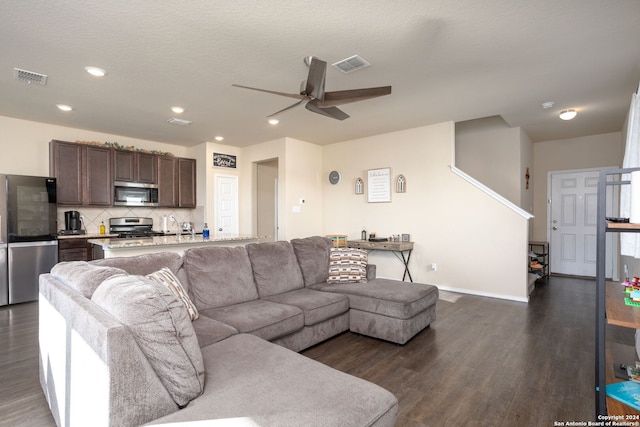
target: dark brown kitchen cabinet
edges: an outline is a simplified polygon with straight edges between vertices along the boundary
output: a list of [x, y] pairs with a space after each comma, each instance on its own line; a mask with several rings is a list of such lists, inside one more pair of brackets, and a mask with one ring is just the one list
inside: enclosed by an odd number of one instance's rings
[[176, 158], [167, 156], [158, 156], [158, 191], [159, 207], [176, 207], [178, 198], [177, 175], [177, 162]]
[[57, 201], [59, 205], [82, 206], [112, 206], [113, 181], [111, 149], [102, 147], [53, 140], [50, 144], [50, 175], [57, 177]]
[[113, 180], [111, 164], [111, 153], [109, 149], [87, 145], [86, 150], [85, 170], [83, 174], [86, 179], [85, 194], [85, 204], [93, 206], [111, 206], [113, 202]]
[[178, 207], [185, 207], [196, 208], [196, 159], [179, 158], [177, 159], [178, 179]]
[[135, 182], [153, 184], [158, 184], [158, 166], [157, 157], [155, 154], [114, 149], [113, 152], [114, 181]]
[[63, 205], [82, 205], [83, 201], [82, 150], [83, 146], [79, 144], [54, 141], [50, 141], [50, 170], [49, 174], [57, 178], [57, 203]]
[[58, 262], [69, 261], [92, 261], [92, 246], [94, 245], [88, 243], [88, 238], [72, 238], [58, 239]]

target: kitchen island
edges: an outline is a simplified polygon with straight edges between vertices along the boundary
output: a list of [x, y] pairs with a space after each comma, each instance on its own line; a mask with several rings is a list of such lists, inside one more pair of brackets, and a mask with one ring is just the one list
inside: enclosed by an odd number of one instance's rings
[[111, 238], [89, 239], [87, 242], [93, 245], [93, 259], [121, 257], [128, 257], [158, 252], [174, 252], [182, 254], [188, 249], [198, 247], [203, 247], [212, 245], [221, 246], [243, 246], [249, 243], [259, 242], [261, 238], [257, 236], [245, 235], [227, 235], [213, 236], [207, 240], [203, 239], [202, 235], [196, 235], [185, 234], [181, 235], [171, 235], [137, 238]]

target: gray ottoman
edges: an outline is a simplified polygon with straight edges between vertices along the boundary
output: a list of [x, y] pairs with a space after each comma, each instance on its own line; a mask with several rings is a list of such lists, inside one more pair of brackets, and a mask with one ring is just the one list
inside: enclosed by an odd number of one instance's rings
[[438, 297], [438, 288], [432, 285], [416, 283], [409, 283], [386, 279], [374, 279], [364, 283], [332, 284], [325, 283], [313, 285], [313, 289], [344, 294], [349, 298], [350, 308], [350, 331], [400, 344], [404, 344], [419, 332], [435, 320], [435, 310]]

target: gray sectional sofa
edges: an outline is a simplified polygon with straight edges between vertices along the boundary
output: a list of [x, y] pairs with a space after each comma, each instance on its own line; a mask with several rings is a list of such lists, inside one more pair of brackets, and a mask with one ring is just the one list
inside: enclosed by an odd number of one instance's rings
[[[164, 253], [86, 262], [61, 263], [40, 277], [40, 381], [57, 426], [129, 426], [149, 424], [174, 424], [207, 420], [207, 425], [293, 426], [394, 426], [398, 408], [397, 398], [377, 385], [338, 371], [296, 353], [346, 330], [402, 344], [434, 321], [437, 287], [375, 278], [375, 266], [367, 265], [366, 277], [359, 283], [328, 283], [330, 239], [316, 236], [287, 242], [261, 243], [232, 248], [212, 246], [187, 250], [183, 255]], [[192, 321], [180, 298], [153, 279], [163, 267], [178, 279], [198, 313]]]

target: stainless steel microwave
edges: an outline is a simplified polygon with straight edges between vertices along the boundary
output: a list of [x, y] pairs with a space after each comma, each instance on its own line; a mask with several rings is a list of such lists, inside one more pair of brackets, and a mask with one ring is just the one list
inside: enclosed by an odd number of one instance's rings
[[114, 184], [114, 206], [142, 206], [149, 207], [158, 206], [158, 186], [154, 184], [137, 183], [116, 181]]

